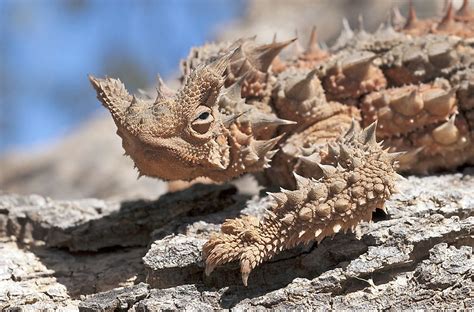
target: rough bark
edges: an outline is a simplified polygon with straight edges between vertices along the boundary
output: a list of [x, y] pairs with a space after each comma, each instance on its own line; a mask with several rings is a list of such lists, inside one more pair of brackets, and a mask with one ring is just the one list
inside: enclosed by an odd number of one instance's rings
[[[253, 198], [245, 203], [246, 198], [236, 194], [234, 188], [227, 186], [197, 185], [188, 190], [164, 196], [157, 201], [140, 201], [123, 204], [98, 200], [56, 201], [37, 196], [2, 195], [0, 201], [0, 308], [10, 310], [27, 310], [53, 308], [78, 309], [85, 311], [107, 311], [131, 309], [137, 311], [150, 311], [158, 309], [195, 309], [210, 310], [230, 307], [236, 310], [273, 308], [278, 309], [313, 307], [338, 309], [473, 308], [474, 262], [472, 255], [474, 219], [474, 177], [471, 170], [467, 169], [463, 173], [424, 177], [411, 177], [400, 185], [401, 192], [387, 203], [388, 215], [378, 211], [372, 224], [363, 223], [354, 234], [338, 234], [332, 239], [325, 239], [320, 245], [302, 246], [283, 254], [253, 271], [247, 288], [242, 286], [237, 264], [230, 264], [218, 269], [209, 277], [204, 276], [200, 249], [210, 233], [217, 230], [225, 218], [234, 217], [240, 213], [261, 214], [267, 205], [266, 199]], [[56, 237], [68, 237], [62, 241]]]
[[211, 212], [233, 204], [237, 201], [231, 196], [237, 192], [233, 186], [207, 186], [198, 184], [182, 192], [169, 193], [154, 201], [143, 200], [116, 202], [90, 199], [71, 201], [56, 201], [36, 195], [27, 196], [11, 195], [3, 195], [0, 200], [0, 233], [15, 236], [19, 242], [24, 242], [32, 239], [44, 241], [49, 247], [63, 247], [73, 251], [96, 251], [100, 249], [109, 247], [146, 246], [151, 232], [155, 229], [175, 220], [205, 212]]

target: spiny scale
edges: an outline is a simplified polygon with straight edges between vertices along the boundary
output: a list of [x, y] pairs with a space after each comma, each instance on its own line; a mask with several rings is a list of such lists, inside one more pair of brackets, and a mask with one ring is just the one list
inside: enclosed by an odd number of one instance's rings
[[282, 190], [282, 192], [269, 194], [275, 202], [275, 208], [258, 222], [253, 218], [246, 217], [234, 220], [227, 220], [223, 225], [222, 233], [214, 234], [202, 249], [206, 261], [206, 274], [210, 274], [215, 266], [236, 260], [240, 261], [243, 282], [246, 286], [250, 271], [264, 261], [270, 259], [279, 251], [313, 241], [321, 241], [324, 237], [331, 236], [340, 231], [348, 231], [364, 220], [370, 220], [373, 211], [377, 208], [383, 208], [383, 204], [395, 190], [396, 170], [398, 154], [386, 153], [375, 140], [376, 123], [358, 133], [353, 128], [336, 144], [345, 153], [336, 153], [336, 161], [341, 160], [336, 166], [315, 163], [323, 172], [323, 177], [317, 180], [307, 177], [296, 175], [297, 187], [294, 191]]

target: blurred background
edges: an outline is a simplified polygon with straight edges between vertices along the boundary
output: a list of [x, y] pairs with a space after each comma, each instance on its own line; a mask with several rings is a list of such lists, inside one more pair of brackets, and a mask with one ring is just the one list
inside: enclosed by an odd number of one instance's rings
[[[317, 26], [321, 43], [330, 45], [340, 31], [342, 18], [346, 17], [353, 27], [358, 27], [358, 16], [363, 15], [366, 29], [371, 31], [388, 18], [392, 8], [397, 5], [406, 17], [408, 1], [348, 0], [168, 0], [0, 0], [0, 190], [21, 193], [37, 193], [58, 198], [85, 197], [155, 197], [166, 190], [161, 182], [145, 178], [137, 182], [131, 161], [122, 156], [121, 146], [111, 119], [95, 98], [95, 94], [87, 79], [89, 73], [99, 76], [119, 77], [132, 92], [139, 88], [147, 88], [154, 83], [157, 73], [172, 83], [179, 75], [179, 60], [186, 57], [191, 46], [215, 40], [230, 40], [256, 35], [259, 41], [268, 42], [276, 32], [280, 40], [293, 38], [297, 29], [303, 46], [313, 24]], [[441, 15], [445, 0], [414, 0], [419, 17]]]
[[[64, 135], [77, 125], [100, 111], [87, 79], [88, 73], [121, 77], [130, 88], [144, 87], [152, 83], [158, 71], [165, 77], [176, 71], [179, 60], [185, 57], [190, 46], [202, 43], [213, 38], [213, 33], [217, 25], [238, 17], [243, 11], [243, 1], [198, 0], [170, 1], [98, 1], [76, 0], [49, 1], [31, 0], [1, 0], [0, 4], [2, 15], [1, 19], [2, 99], [1, 133], [0, 150], [15, 148], [23, 149], [50, 142]], [[210, 14], [209, 8], [213, 8], [214, 14]]]

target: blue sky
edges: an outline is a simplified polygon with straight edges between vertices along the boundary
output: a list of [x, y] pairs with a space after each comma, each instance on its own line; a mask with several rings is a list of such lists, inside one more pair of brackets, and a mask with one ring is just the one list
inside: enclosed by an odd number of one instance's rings
[[0, 151], [16, 148], [24, 149], [53, 141], [74, 129], [81, 122], [102, 110], [87, 79], [87, 74], [118, 76], [133, 89], [154, 83], [157, 72], [165, 77], [177, 71], [180, 59], [186, 56], [191, 46], [201, 44], [212, 39], [213, 31], [223, 23], [239, 16], [242, 12], [244, 4], [240, 1], [208, 0], [96, 0], [0, 0]]

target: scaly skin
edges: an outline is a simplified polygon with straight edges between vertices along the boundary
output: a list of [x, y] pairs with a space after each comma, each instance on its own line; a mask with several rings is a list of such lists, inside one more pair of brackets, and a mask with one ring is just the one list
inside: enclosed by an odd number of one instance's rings
[[[318, 48], [316, 30], [312, 32], [307, 51], [297, 50], [282, 60], [277, 54], [295, 40], [258, 46], [252, 39], [242, 39], [232, 43], [210, 44], [192, 50], [189, 57], [182, 64], [183, 74], [181, 90], [169, 90], [159, 79], [157, 99], [153, 100], [131, 96], [119, 80], [90, 78], [100, 100], [111, 113], [126, 152], [134, 161], [140, 174], [171, 180], [192, 180], [199, 177], [206, 177], [216, 181], [227, 181], [247, 172], [260, 172], [272, 178], [270, 182], [289, 189], [273, 195], [274, 207], [261, 221], [251, 216], [228, 220], [222, 226], [222, 232], [214, 235], [204, 247], [208, 275], [217, 265], [236, 260], [240, 261], [244, 285], [253, 268], [282, 250], [351, 229], [364, 220], [370, 220], [373, 210], [380, 208], [395, 190], [396, 169], [414, 173], [428, 173], [474, 163], [474, 17], [466, 1], [456, 13], [450, 4], [442, 20], [418, 20], [412, 6], [407, 21], [396, 13], [392, 21], [373, 34], [360, 30], [353, 32], [345, 21], [343, 31], [333, 47], [325, 51]], [[385, 151], [376, 140], [384, 140]]]
[[358, 223], [371, 220], [373, 211], [377, 208], [383, 209], [384, 202], [395, 192], [396, 168], [396, 158], [400, 155], [386, 153], [375, 140], [375, 123], [361, 132], [355, 131], [355, 123], [342, 139], [337, 141], [331, 148], [331, 152], [327, 159], [334, 165], [322, 164], [311, 156], [305, 159], [316, 173], [304, 177], [296, 175], [297, 187], [295, 191], [283, 190], [279, 193], [269, 193], [273, 198], [273, 208], [261, 221], [252, 216], [246, 216], [236, 219], [227, 220], [221, 227], [221, 233], [212, 236], [202, 249], [206, 261], [206, 274], [210, 274], [215, 266], [236, 260], [240, 261], [243, 282], [245, 286], [252, 269], [262, 262], [269, 259], [277, 253], [303, 243], [308, 243], [315, 240], [319, 242], [326, 237], [355, 228]]

